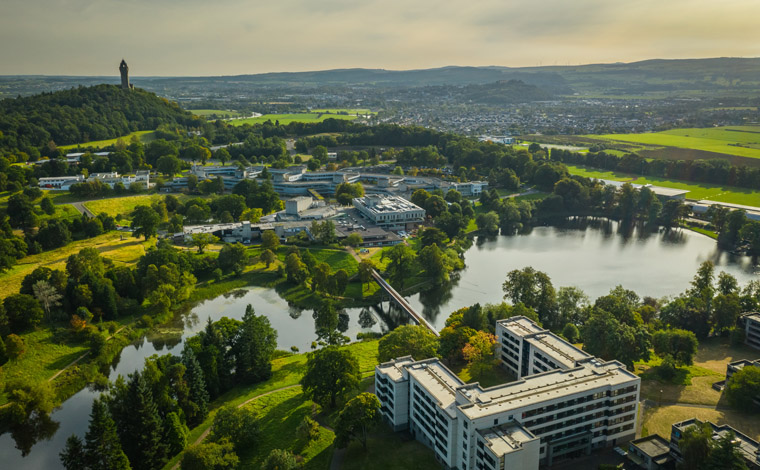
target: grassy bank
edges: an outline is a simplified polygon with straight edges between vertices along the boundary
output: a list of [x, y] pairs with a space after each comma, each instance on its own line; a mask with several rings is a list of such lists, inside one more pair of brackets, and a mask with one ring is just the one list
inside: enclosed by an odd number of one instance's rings
[[137, 137], [141, 142], [146, 143], [155, 140], [154, 131], [136, 131], [124, 136], [112, 139], [101, 140], [63, 146], [59, 146], [60, 149], [65, 150], [74, 150], [78, 148], [86, 148], [90, 147], [97, 148], [101, 148], [113, 145], [120, 139], [129, 144], [132, 138], [133, 137]]

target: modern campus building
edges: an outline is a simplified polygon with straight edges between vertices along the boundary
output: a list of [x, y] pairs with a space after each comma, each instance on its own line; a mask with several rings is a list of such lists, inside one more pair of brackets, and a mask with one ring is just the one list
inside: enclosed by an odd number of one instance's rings
[[423, 222], [425, 215], [425, 210], [405, 199], [398, 196], [369, 195], [364, 197], [353, 199], [353, 206], [362, 214], [373, 223], [381, 227], [396, 228], [403, 230], [411, 229]]
[[86, 178], [82, 175], [51, 177], [43, 177], [38, 179], [38, 184], [41, 189], [56, 190], [70, 190], [71, 186], [74, 184], [97, 180], [113, 188], [116, 184], [121, 183], [127, 188], [136, 183], [143, 184], [145, 188], [151, 188], [150, 177], [150, 172], [147, 170], [141, 170], [132, 175], [121, 175], [117, 172], [99, 173], [93, 173]]
[[[739, 444], [738, 448], [749, 469], [760, 469], [760, 444], [756, 441], [728, 425], [717, 426], [711, 422], [707, 422], [711, 427], [713, 431], [713, 439], [718, 440], [727, 434], [732, 433], [734, 437], [734, 442]], [[684, 431], [693, 425], [701, 425], [702, 422], [694, 418], [682, 422], [676, 423], [671, 426], [670, 446], [670, 454], [678, 463], [682, 462], [683, 457], [679, 448], [678, 443], [684, 433]]]
[[406, 429], [418, 440], [434, 450], [437, 459], [448, 468], [462, 470], [538, 469], [540, 464], [550, 465], [558, 458], [590, 453], [594, 449], [611, 446], [630, 440], [635, 436], [640, 380], [617, 361], [605, 362], [583, 352], [524, 317], [514, 317], [496, 323], [498, 343], [497, 353], [505, 367], [517, 377], [515, 381], [484, 389], [479, 383], [466, 384], [435, 358], [417, 361], [408, 356], [378, 365], [375, 370], [375, 391], [381, 403], [381, 413], [396, 431]]
[[760, 313], [752, 312], [754, 313], [746, 313], [740, 317], [740, 324], [744, 326], [745, 332], [745, 343], [749, 346], [760, 350]]

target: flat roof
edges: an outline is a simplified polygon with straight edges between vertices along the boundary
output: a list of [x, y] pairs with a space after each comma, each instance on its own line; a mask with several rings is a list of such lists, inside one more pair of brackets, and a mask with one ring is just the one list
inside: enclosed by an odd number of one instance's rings
[[574, 367], [578, 361], [586, 360], [593, 357], [552, 333], [550, 332], [536, 334], [526, 339], [526, 341], [550, 355], [552, 359], [562, 363], [568, 367]]
[[399, 196], [377, 195], [372, 195], [359, 198], [352, 199], [370, 212], [374, 214], [413, 211], [424, 211], [423, 209], [409, 201]]
[[486, 429], [478, 430], [478, 432], [483, 438], [490, 449], [495, 455], [499, 456], [522, 449], [523, 444], [536, 439], [535, 435], [518, 423], [512, 422]]
[[472, 406], [466, 405], [459, 406], [463, 413], [473, 419], [524, 407], [568, 395], [587, 392], [601, 387], [616, 386], [639, 381], [639, 377], [626, 370], [625, 366], [618, 361], [604, 362], [594, 359], [572, 369], [556, 370], [530, 376], [517, 381], [484, 389], [478, 386], [468, 390], [464, 396], [469, 400]]
[[434, 358], [428, 360], [416, 362], [406, 367], [409, 375], [414, 377], [426, 390], [430, 394], [439, 402], [441, 408], [445, 409], [452, 416], [454, 416], [453, 406], [456, 401], [456, 388], [465, 385], [463, 381], [441, 364], [440, 359]]
[[497, 323], [501, 324], [506, 329], [518, 336], [523, 337], [530, 334], [546, 331], [526, 317], [522, 316], [518, 316], [516, 317], [512, 317], [508, 319], [498, 320]]
[[743, 319], [748, 319], [754, 321], [760, 322], [760, 313], [755, 312], [749, 313], [742, 315]]
[[393, 380], [397, 381], [402, 379], [403, 375], [402, 371], [405, 365], [411, 364], [415, 362], [411, 356], [405, 356], [377, 365], [376, 369]]
[[664, 454], [668, 454], [670, 450], [669, 441], [656, 434], [655, 434], [635, 440], [630, 443], [639, 449], [643, 453], [653, 459], [659, 457]]

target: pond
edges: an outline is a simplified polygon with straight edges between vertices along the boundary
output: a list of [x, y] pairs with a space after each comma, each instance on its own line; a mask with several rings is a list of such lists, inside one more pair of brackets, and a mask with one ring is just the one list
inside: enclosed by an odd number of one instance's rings
[[449, 314], [457, 309], [479, 303], [498, 303], [503, 301], [502, 285], [509, 271], [530, 266], [548, 274], [555, 288], [562, 286], [576, 286], [583, 290], [591, 300], [606, 294], [618, 284], [643, 296], [660, 297], [680, 294], [687, 289], [701, 263], [709, 259], [716, 265], [716, 273], [723, 271], [735, 275], [741, 287], [751, 280], [760, 279], [760, 269], [750, 257], [733, 255], [718, 249], [716, 242], [708, 237], [688, 230], [661, 231], [653, 233], [633, 227], [624, 229], [619, 223], [605, 219], [584, 219], [569, 219], [560, 225], [535, 227], [529, 233], [511, 236], [503, 236], [477, 241], [465, 254], [465, 268], [450, 285], [408, 297], [409, 303], [438, 329], [442, 329]]

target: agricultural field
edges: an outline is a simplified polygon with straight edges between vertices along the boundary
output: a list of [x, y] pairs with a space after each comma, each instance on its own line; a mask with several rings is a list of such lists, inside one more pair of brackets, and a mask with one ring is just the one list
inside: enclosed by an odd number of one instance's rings
[[117, 138], [76, 144], [61, 146], [58, 147], [63, 150], [72, 150], [80, 147], [84, 148], [89, 147], [101, 148], [115, 144], [120, 138], [126, 142], [129, 143], [132, 137], [136, 136], [141, 142], [146, 143], [155, 140], [154, 131], [136, 131], [124, 136]]
[[590, 135], [586, 137], [596, 140], [639, 144], [646, 147], [641, 155], [646, 157], [661, 158], [657, 153], [662, 153], [670, 147], [751, 158], [760, 158], [760, 126], [726, 126], [728, 127], [675, 129], [655, 133]]
[[297, 122], [314, 123], [321, 122], [327, 119], [336, 119], [353, 120], [358, 117], [350, 115], [334, 114], [306, 113], [295, 113], [293, 114], [267, 114], [254, 118], [238, 119], [230, 121], [230, 124], [237, 126], [248, 124], [260, 124], [270, 120], [273, 122], [278, 121], [281, 125], [286, 125], [292, 122]]
[[328, 109], [314, 109], [310, 111], [313, 113], [321, 113], [336, 114], [359, 115], [377, 115], [377, 112], [366, 108], [332, 108]]
[[189, 111], [195, 115], [204, 117], [213, 116], [224, 119], [227, 118], [234, 118], [241, 117], [242, 113], [236, 111], [230, 110], [206, 109], [193, 109]]
[[654, 177], [646, 177], [614, 171], [597, 170], [579, 166], [567, 165], [568, 169], [571, 174], [592, 178], [629, 182], [636, 184], [650, 184], [663, 187], [686, 190], [690, 191], [686, 195], [687, 199], [710, 200], [721, 202], [747, 205], [760, 207], [760, 192], [743, 188], [705, 183], [685, 182]]

